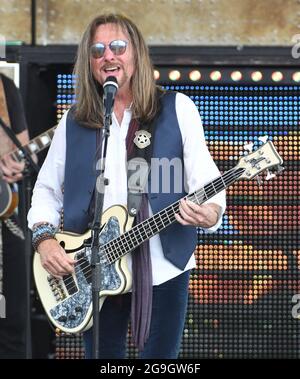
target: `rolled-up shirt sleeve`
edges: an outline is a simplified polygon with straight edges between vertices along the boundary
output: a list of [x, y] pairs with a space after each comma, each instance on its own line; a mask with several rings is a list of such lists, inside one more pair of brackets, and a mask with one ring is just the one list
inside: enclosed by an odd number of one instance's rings
[[33, 225], [40, 222], [48, 222], [58, 227], [60, 223], [61, 212], [63, 205], [63, 189], [65, 166], [66, 144], [66, 118], [67, 112], [65, 112], [55, 131], [54, 136], [47, 155], [38, 175], [33, 191], [31, 206], [27, 216], [29, 229], [32, 229]]
[[[199, 113], [193, 101], [189, 97], [179, 92], [176, 97], [176, 110], [179, 124], [182, 136], [184, 163], [186, 186], [186, 190], [190, 194], [201, 189], [208, 183], [221, 175], [210, 153], [206, 144], [202, 123]], [[226, 197], [225, 190], [222, 190], [203, 203], [216, 203], [222, 208], [218, 222], [210, 228], [204, 230], [208, 232], [214, 232], [219, 228], [222, 222], [222, 216], [226, 208]]]

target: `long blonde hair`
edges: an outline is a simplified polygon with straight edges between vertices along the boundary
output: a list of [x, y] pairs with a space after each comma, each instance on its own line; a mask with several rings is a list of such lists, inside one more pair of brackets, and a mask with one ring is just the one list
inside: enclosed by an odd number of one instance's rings
[[74, 72], [77, 83], [75, 90], [76, 100], [75, 115], [75, 119], [86, 126], [96, 128], [102, 127], [103, 123], [103, 88], [94, 78], [92, 74], [90, 62], [90, 47], [95, 33], [99, 25], [111, 23], [121, 27], [122, 31], [128, 36], [133, 47], [134, 55], [135, 70], [131, 82], [131, 87], [133, 99], [132, 106], [132, 117], [143, 123], [151, 122], [158, 110], [158, 102], [156, 93], [157, 89], [153, 74], [153, 67], [150, 58], [148, 48], [142, 35], [135, 24], [125, 16], [120, 14], [108, 14], [95, 17], [90, 23], [84, 33], [78, 48], [76, 62], [74, 68]]

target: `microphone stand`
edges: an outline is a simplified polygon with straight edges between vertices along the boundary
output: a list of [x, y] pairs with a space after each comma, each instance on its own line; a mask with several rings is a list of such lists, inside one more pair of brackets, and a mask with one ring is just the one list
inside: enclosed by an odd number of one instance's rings
[[95, 208], [94, 217], [91, 229], [92, 233], [91, 248], [92, 287], [93, 327], [93, 359], [99, 359], [99, 314], [100, 316], [99, 307], [100, 303], [99, 298], [101, 287], [101, 269], [99, 236], [102, 225], [102, 220], [105, 186], [109, 183], [108, 179], [104, 177], [106, 155], [107, 151], [108, 138], [110, 134], [111, 114], [105, 114], [104, 120], [104, 124], [102, 132], [102, 142], [100, 158], [100, 166], [99, 175], [96, 182], [95, 197]]
[[22, 152], [23, 156], [22, 158], [25, 160], [25, 168], [23, 172], [22, 199], [23, 206], [22, 213], [22, 222], [25, 238], [25, 260], [26, 282], [26, 352], [26, 358], [28, 359], [32, 358], [31, 329], [31, 308], [30, 293], [31, 285], [30, 287], [31, 271], [30, 269], [31, 265], [31, 256], [32, 250], [31, 237], [31, 233], [27, 225], [27, 213], [30, 205], [31, 197], [32, 186], [31, 181], [31, 176], [32, 170], [38, 173], [39, 171], [39, 167], [33, 160], [29, 152], [23, 147], [18, 139], [15, 135], [11, 128], [8, 127], [0, 117], [0, 124], [3, 129], [7, 135], [12, 141], [17, 148]]

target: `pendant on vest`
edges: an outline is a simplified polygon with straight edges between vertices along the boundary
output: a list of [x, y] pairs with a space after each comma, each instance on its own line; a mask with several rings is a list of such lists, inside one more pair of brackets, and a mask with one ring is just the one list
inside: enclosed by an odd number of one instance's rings
[[151, 139], [151, 134], [148, 132], [144, 130], [137, 130], [139, 131], [135, 132], [135, 137], [133, 141], [138, 148], [143, 149], [150, 145], [151, 144], [150, 137]]

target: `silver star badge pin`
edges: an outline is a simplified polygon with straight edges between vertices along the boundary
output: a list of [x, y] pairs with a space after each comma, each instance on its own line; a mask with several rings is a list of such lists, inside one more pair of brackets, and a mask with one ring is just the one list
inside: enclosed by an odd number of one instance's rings
[[133, 141], [138, 148], [143, 149], [150, 145], [151, 141], [150, 142], [151, 135], [150, 133], [144, 130], [140, 130], [136, 132], [135, 133], [135, 137]]

